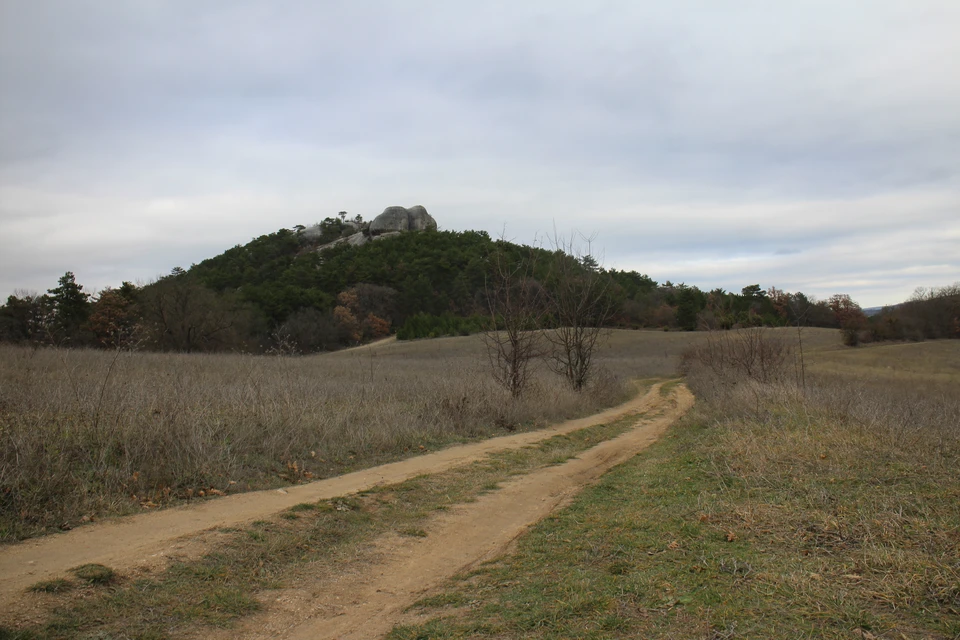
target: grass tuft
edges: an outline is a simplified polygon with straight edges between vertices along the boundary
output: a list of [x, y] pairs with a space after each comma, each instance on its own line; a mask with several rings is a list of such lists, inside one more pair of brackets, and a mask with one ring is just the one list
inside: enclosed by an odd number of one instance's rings
[[116, 576], [114, 570], [101, 564], [91, 563], [78, 566], [70, 570], [76, 577], [91, 584], [98, 585], [104, 585], [113, 581]]
[[74, 584], [68, 580], [61, 578], [54, 579], [38, 582], [30, 586], [28, 590], [32, 592], [41, 593], [63, 593], [73, 588]]
[[318, 509], [320, 506], [316, 503], [299, 503], [289, 508], [289, 512], [297, 512], [312, 511]]

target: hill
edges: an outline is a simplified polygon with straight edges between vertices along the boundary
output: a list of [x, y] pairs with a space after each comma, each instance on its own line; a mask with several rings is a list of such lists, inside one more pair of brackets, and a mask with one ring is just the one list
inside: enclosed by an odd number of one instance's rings
[[[263, 235], [184, 269], [176, 267], [169, 274], [141, 288], [128, 283], [90, 295], [68, 271], [53, 289], [42, 295], [10, 296], [0, 310], [0, 342], [105, 347], [132, 345], [157, 351], [226, 351], [302, 353], [333, 350], [394, 334], [402, 339], [474, 333], [492, 325], [487, 289], [497, 265], [517, 282], [552, 296], [565, 278], [599, 278], [611, 313], [605, 315], [604, 324], [611, 327], [697, 330], [757, 326], [810, 326], [843, 328], [848, 345], [873, 340], [959, 337], [956, 286], [932, 290], [922, 297], [872, 315], [866, 313], [848, 296], [839, 294], [825, 300], [750, 283], [738, 293], [658, 281], [635, 271], [608, 270], [573, 246], [553, 251], [493, 239], [485, 231], [440, 231], [425, 209], [418, 207], [389, 207], [371, 223], [343, 216]], [[542, 319], [548, 324], [560, 321], [548, 313]]]

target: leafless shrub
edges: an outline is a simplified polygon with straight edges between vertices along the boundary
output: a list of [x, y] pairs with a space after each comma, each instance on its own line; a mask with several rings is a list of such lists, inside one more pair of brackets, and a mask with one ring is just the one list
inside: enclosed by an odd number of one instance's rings
[[717, 376], [732, 381], [745, 379], [764, 384], [785, 381], [790, 371], [787, 363], [791, 362], [792, 347], [783, 337], [765, 328], [758, 327], [746, 329], [709, 332], [705, 340], [690, 349], [683, 355], [681, 369], [688, 374], [698, 367], [704, 367]]
[[573, 239], [567, 240], [555, 234], [553, 241], [555, 250], [552, 263], [547, 302], [549, 311], [556, 325], [554, 330], [546, 332], [545, 336], [551, 347], [548, 357], [548, 362], [554, 372], [565, 377], [575, 391], [583, 391], [593, 373], [593, 358], [600, 338], [617, 308], [611, 294], [612, 280], [602, 273], [598, 262], [590, 253], [590, 239], [583, 239], [586, 249], [582, 249]]
[[532, 374], [532, 363], [543, 354], [543, 336], [541, 332], [545, 296], [543, 288], [534, 278], [537, 254], [533, 248], [527, 248], [526, 254], [518, 260], [513, 260], [505, 252], [506, 243], [502, 241], [490, 257], [490, 273], [485, 286], [485, 296], [493, 330], [483, 334], [493, 378], [516, 398], [523, 394]]

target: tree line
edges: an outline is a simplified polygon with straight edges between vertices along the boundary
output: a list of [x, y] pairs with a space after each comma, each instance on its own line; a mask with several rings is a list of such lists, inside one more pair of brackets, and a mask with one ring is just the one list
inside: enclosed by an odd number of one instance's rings
[[[358, 246], [343, 244], [318, 252], [317, 246], [344, 232], [343, 219], [330, 218], [319, 225], [323, 233], [308, 237], [301, 227], [265, 235], [185, 269], [177, 268], [147, 284], [130, 283], [90, 293], [68, 271], [45, 294], [17, 291], [0, 308], [0, 342], [112, 348], [131, 347], [162, 351], [191, 352], [227, 351], [305, 353], [341, 348], [395, 333], [402, 339], [484, 332], [499, 325], [500, 312], [491, 312], [491, 301], [499, 294], [534, 298], [554, 301], [537, 312], [536, 325], [555, 328], [574, 326], [557, 301], [575, 302], [587, 280], [601, 293], [604, 313], [589, 322], [609, 327], [696, 330], [759, 326], [818, 326], [842, 329], [849, 345], [864, 340], [960, 337], [959, 286], [922, 290], [907, 302], [868, 319], [851, 297], [839, 294], [825, 301], [752, 283], [737, 293], [657, 281], [637, 272], [603, 268], [587, 251], [580, 255], [573, 244], [558, 242], [551, 250], [495, 240], [483, 231], [408, 233]], [[521, 282], [505, 288], [504, 277]]]

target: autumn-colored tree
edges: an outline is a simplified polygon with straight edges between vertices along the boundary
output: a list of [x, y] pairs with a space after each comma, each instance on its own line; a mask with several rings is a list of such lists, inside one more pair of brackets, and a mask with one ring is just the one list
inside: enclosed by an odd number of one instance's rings
[[361, 324], [362, 337], [366, 340], [373, 340], [388, 336], [390, 333], [390, 323], [384, 319], [377, 316], [372, 313], [368, 313], [367, 316]]
[[134, 299], [132, 293], [136, 288], [126, 282], [121, 289], [106, 289], [101, 292], [93, 304], [92, 309], [87, 325], [93, 334], [97, 344], [110, 348], [129, 346], [133, 337], [137, 318], [133, 307]]
[[766, 293], [767, 298], [769, 299], [777, 315], [784, 319], [788, 319], [791, 300], [792, 299], [790, 294], [771, 285]]
[[337, 305], [334, 310], [334, 318], [344, 336], [352, 343], [383, 337], [390, 334], [394, 300], [396, 291], [389, 287], [361, 283], [339, 293], [337, 297]]
[[362, 339], [362, 330], [355, 314], [358, 304], [357, 297], [355, 293], [349, 290], [340, 293], [337, 298], [338, 304], [334, 309], [333, 316], [338, 326], [350, 342], [357, 343]]
[[855, 346], [859, 345], [859, 332], [866, 328], [868, 321], [859, 304], [852, 300], [848, 294], [836, 294], [830, 298], [828, 305], [835, 315], [843, 336], [844, 345]]

